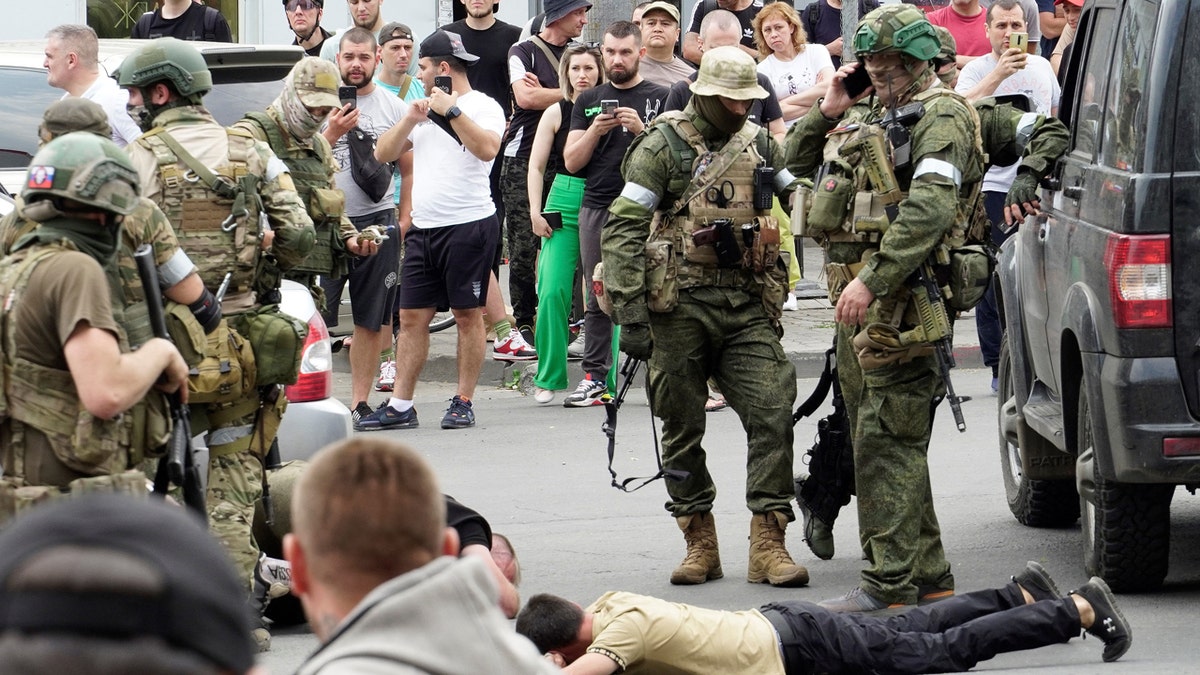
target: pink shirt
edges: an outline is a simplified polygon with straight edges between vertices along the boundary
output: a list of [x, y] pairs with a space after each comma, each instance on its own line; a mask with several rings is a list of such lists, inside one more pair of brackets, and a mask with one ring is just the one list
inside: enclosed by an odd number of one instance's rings
[[952, 6], [947, 6], [929, 13], [927, 17], [932, 25], [945, 27], [955, 39], [957, 54], [961, 56], [981, 56], [992, 52], [992, 46], [986, 35], [986, 11], [982, 7], [975, 17], [964, 17], [955, 12]]

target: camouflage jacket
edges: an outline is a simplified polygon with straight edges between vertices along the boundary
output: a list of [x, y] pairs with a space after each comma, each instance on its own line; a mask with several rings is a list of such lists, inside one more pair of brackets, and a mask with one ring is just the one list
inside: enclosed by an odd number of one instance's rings
[[[608, 221], [601, 234], [602, 259], [604, 264], [605, 293], [613, 303], [613, 321], [620, 325], [649, 322], [649, 312], [646, 302], [646, 267], [645, 248], [656, 212], [670, 208], [680, 196], [690, 181], [661, 125], [651, 125], [628, 151], [622, 164], [622, 175], [627, 186], [610, 207]], [[710, 150], [719, 151], [730, 138], [720, 133], [689, 104], [683, 111], [704, 137]], [[770, 153], [769, 164], [777, 169], [783, 167], [783, 151], [766, 130], [759, 128], [758, 134], [765, 137], [765, 144]], [[795, 181], [789, 181], [789, 185], [776, 191], [785, 203], [795, 189]]]
[[[251, 282], [258, 268], [258, 245], [265, 233], [259, 230], [258, 213], [264, 213], [266, 224], [275, 235], [269, 251], [283, 270], [301, 264], [312, 248], [315, 236], [312, 221], [299, 197], [286, 167], [263, 142], [255, 140], [243, 131], [229, 130], [221, 126], [200, 106], [185, 106], [165, 111], [155, 118], [153, 129], [126, 148], [141, 177], [143, 195], [152, 200], [169, 216], [179, 235], [187, 235], [184, 245], [195, 259], [202, 279], [209, 290], [215, 291], [228, 271], [235, 277], [225, 301], [226, 306], [236, 311], [254, 305]], [[234, 241], [212, 240], [210, 233], [231, 211], [232, 200], [219, 198], [214, 192], [206, 191], [214, 206], [202, 215], [201, 221], [215, 220], [205, 232], [193, 232], [185, 222], [185, 204], [195, 203], [197, 198], [183, 196], [197, 191], [193, 184], [193, 173], [181, 160], [169, 165], [162, 162], [172, 154], [156, 135], [166, 133], [201, 164], [223, 177], [237, 182], [249, 176], [255, 192], [244, 197], [248, 214], [229, 235]], [[230, 255], [231, 246], [237, 253], [236, 268], [231, 270]]]
[[[925, 101], [925, 114], [909, 128], [911, 143], [911, 161], [907, 166], [895, 170], [896, 179], [905, 195], [898, 205], [897, 213], [879, 242], [838, 242], [827, 245], [829, 261], [842, 264], [867, 263], [857, 276], [878, 299], [890, 306], [906, 300], [909, 294], [907, 281], [914, 272], [944, 240], [956, 223], [962, 200], [976, 193], [983, 176], [983, 159], [976, 145], [976, 116], [960, 96], [936, 96]], [[814, 176], [824, 160], [827, 136], [855, 125], [875, 123], [883, 118], [882, 105], [877, 104], [872, 108], [864, 102], [854, 106], [837, 121], [828, 121], [816, 105], [790, 129], [784, 143], [787, 166], [796, 176]], [[927, 160], [957, 172], [957, 180], [937, 172], [923, 172], [914, 179], [918, 168]], [[868, 321], [878, 320], [879, 316], [869, 316]], [[879, 312], [878, 301], [872, 311]]]
[[1036, 113], [1027, 113], [1007, 103], [1001, 104], [988, 96], [973, 103], [980, 118], [982, 141], [989, 165], [1007, 166], [1018, 161], [1041, 179], [1047, 176], [1057, 160], [1065, 151], [1069, 142], [1069, 132], [1061, 120]]

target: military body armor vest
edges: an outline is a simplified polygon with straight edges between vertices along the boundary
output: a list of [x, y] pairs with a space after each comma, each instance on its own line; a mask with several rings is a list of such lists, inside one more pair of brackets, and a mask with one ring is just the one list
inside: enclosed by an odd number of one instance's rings
[[318, 274], [336, 277], [344, 276], [348, 271], [339, 225], [345, 210], [345, 199], [343, 191], [329, 188], [330, 178], [327, 172], [328, 146], [315, 137], [310, 148], [288, 143], [285, 134], [278, 121], [266, 112], [252, 111], [244, 116], [261, 130], [273, 152], [287, 166], [296, 190], [313, 221], [316, 234], [314, 247], [303, 263], [288, 272], [288, 277]]
[[[70, 249], [63, 244], [25, 247], [9, 256], [0, 268], [0, 296], [6, 300], [0, 311], [0, 346], [3, 353], [3, 367], [0, 373], [0, 426], [4, 427], [8, 446], [2, 449], [6, 475], [23, 476], [27, 433], [32, 429], [44, 435], [58, 460], [75, 472], [88, 476], [117, 474], [136, 464], [153, 441], [165, 442], [168, 424], [161, 404], [154, 411], [152, 399], [162, 403], [161, 396], [152, 396], [129, 411], [111, 420], [97, 419], [83, 407], [70, 372], [35, 363], [17, 356], [15, 318], [31, 276], [39, 265]], [[128, 345], [122, 337], [120, 343], [122, 352], [129, 352]], [[156, 413], [162, 416], [151, 420]]]
[[228, 290], [230, 296], [253, 290], [261, 249], [260, 215], [262, 211], [257, 188], [260, 177], [250, 174], [248, 162], [254, 140], [246, 131], [227, 128], [228, 163], [211, 169], [223, 187], [217, 192], [190, 168], [163, 137], [170, 134], [164, 127], [157, 127], [137, 138], [136, 142], [153, 153], [157, 161], [161, 186], [160, 207], [174, 225], [179, 245], [192, 258], [206, 287], [211, 290], [220, 287], [227, 273], [232, 273]]

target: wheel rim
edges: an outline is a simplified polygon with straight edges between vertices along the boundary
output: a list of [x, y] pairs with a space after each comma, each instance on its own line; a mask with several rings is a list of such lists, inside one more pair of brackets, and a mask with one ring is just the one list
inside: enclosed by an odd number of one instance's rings
[[1081, 395], [1079, 403], [1080, 409], [1078, 420], [1078, 430], [1076, 478], [1076, 486], [1080, 499], [1081, 532], [1083, 539], [1083, 549], [1085, 570], [1090, 574], [1096, 574], [1098, 563], [1096, 547], [1096, 481], [1093, 438], [1090, 414], [1090, 406], [1085, 395]]
[[[1016, 405], [1016, 397], [1012, 385], [1011, 358], [1002, 358], [999, 370], [998, 413], [998, 425], [999, 441], [1004, 451], [1004, 457], [1011, 481], [1007, 488], [1010, 500], [1020, 485], [1023, 477], [1022, 460], [1018, 432], [1019, 423]], [[1001, 356], [1008, 357], [1007, 352]]]

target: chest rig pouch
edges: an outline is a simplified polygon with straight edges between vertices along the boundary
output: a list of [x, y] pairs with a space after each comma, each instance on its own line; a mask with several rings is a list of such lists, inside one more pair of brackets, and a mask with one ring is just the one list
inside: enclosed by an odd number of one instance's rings
[[207, 288], [214, 289], [221, 285], [227, 272], [232, 274], [229, 287], [230, 296], [252, 291], [261, 254], [262, 226], [259, 218], [263, 209], [257, 192], [261, 178], [250, 172], [248, 162], [254, 139], [248, 132], [227, 128], [228, 162], [212, 171], [198, 161], [160, 126], [139, 137], [138, 142], [154, 153], [157, 160], [161, 185], [161, 207], [175, 227], [180, 247], [185, 250], [196, 264], [201, 278]]

